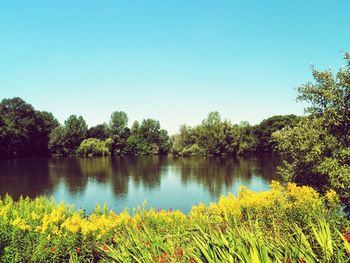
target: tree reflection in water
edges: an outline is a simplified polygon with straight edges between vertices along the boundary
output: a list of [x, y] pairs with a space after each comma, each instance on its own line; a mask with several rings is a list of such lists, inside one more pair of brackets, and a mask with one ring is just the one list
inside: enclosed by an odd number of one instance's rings
[[[51, 195], [67, 201], [75, 201], [82, 205], [94, 206], [94, 204], [84, 204], [88, 201], [78, 201], [85, 198], [91, 203], [96, 199], [112, 203], [117, 200], [127, 207], [136, 197], [142, 198], [146, 193], [159, 199], [166, 198], [166, 194], [170, 191], [177, 191], [174, 186], [193, 189], [193, 193], [208, 194], [210, 199], [217, 198], [222, 194], [236, 189], [241, 184], [256, 188], [255, 190], [266, 189], [270, 181], [276, 178], [276, 168], [279, 164], [279, 158], [273, 155], [260, 155], [247, 157], [193, 157], [151, 156], [127, 157], [77, 158], [25, 159], [5, 161], [0, 161], [0, 195], [4, 196], [7, 192], [17, 199], [20, 195], [33, 197], [44, 194]], [[181, 200], [185, 198], [180, 191], [177, 196], [178, 202], [191, 202], [191, 200]]]

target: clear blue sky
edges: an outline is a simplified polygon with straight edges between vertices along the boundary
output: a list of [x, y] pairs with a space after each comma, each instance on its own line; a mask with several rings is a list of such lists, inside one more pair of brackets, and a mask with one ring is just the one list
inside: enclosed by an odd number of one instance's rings
[[82, 115], [90, 126], [107, 121], [114, 110], [122, 110], [128, 113], [130, 122], [150, 117], [158, 119], [163, 127], [174, 133], [183, 122], [193, 126], [200, 122], [209, 111], [218, 110], [222, 116], [235, 122], [246, 120], [253, 124], [276, 114], [303, 114], [303, 104], [295, 102], [297, 86], [313, 78], [310, 73], [310, 63], [323, 70], [331, 66], [336, 69], [343, 64], [342, 51], [350, 51], [350, 1], [303, 0], [245, 1], [166, 0], [152, 1], [87, 1], [5, 0], [0, 2], [0, 99], [18, 96], [30, 103], [37, 109], [50, 111], [62, 122], [71, 114]]

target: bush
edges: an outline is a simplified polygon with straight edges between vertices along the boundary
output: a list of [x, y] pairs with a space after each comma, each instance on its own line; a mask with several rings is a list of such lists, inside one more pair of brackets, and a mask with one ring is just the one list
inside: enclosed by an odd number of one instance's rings
[[101, 141], [98, 139], [94, 138], [90, 138], [82, 141], [77, 150], [77, 154], [78, 154], [82, 156], [105, 156], [110, 155], [110, 144], [111, 146], [110, 138], [105, 141]]
[[205, 154], [205, 149], [204, 149], [200, 147], [196, 144], [194, 144], [190, 146], [183, 149], [180, 153], [180, 155], [188, 156], [193, 155], [205, 155], [206, 153]]

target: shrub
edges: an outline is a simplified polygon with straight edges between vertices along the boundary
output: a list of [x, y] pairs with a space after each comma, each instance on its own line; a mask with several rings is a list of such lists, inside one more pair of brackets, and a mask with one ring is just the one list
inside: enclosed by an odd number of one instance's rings
[[105, 141], [100, 141], [99, 139], [93, 138], [89, 138], [84, 140], [83, 140], [77, 150], [77, 153], [82, 156], [105, 156], [110, 155], [110, 149], [111, 143], [109, 138]]
[[180, 155], [188, 156], [191, 155], [205, 155], [205, 149], [202, 148], [196, 144], [194, 144], [192, 145], [187, 147], [183, 149], [180, 153]]

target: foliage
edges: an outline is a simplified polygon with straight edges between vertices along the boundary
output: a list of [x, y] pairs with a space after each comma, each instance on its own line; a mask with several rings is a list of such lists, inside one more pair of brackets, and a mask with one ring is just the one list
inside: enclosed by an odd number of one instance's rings
[[196, 135], [191, 127], [186, 125], [181, 125], [179, 130], [179, 134], [178, 134], [171, 136], [172, 152], [174, 154], [180, 154], [184, 149], [189, 147], [194, 144], [196, 144]]
[[88, 129], [87, 125], [85, 121], [82, 116], [77, 117], [76, 115], [71, 115], [65, 122], [65, 128], [66, 134], [65, 145], [68, 150], [69, 153], [73, 153], [84, 139], [86, 138]]
[[171, 145], [170, 138], [167, 131], [163, 129], [162, 128], [159, 132], [158, 145], [158, 154], [167, 154], [171, 149]]
[[299, 88], [299, 99], [307, 102], [311, 105], [306, 109], [311, 115], [293, 128], [286, 128], [275, 133], [274, 136], [278, 144], [278, 149], [285, 160], [284, 165], [281, 169], [281, 173], [287, 181], [294, 181], [300, 184], [310, 185], [323, 192], [332, 188], [337, 192], [344, 203], [349, 207], [350, 203], [350, 165], [350, 101], [350, 58], [348, 53], [344, 56], [348, 64], [337, 72], [339, 73], [334, 76], [331, 70], [322, 72], [312, 69], [315, 83], [307, 83]]
[[[85, 120], [80, 116], [72, 115], [65, 121], [64, 125], [60, 125], [51, 113], [35, 111], [32, 107], [19, 98], [15, 98], [11, 100], [3, 100], [0, 122], [0, 138], [1, 144], [0, 157], [11, 157], [32, 155], [47, 154], [49, 148], [51, 153], [62, 155], [73, 154], [84, 139], [89, 138], [95, 138], [103, 141], [110, 137], [114, 141], [109, 146], [110, 154], [114, 155], [129, 154], [133, 155], [146, 154], [166, 154], [170, 152], [183, 155], [235, 155], [250, 152], [254, 152], [270, 144], [266, 141], [271, 132], [283, 126], [279, 123], [289, 118], [281, 117], [282, 121], [276, 120], [268, 121], [268, 125], [261, 125], [257, 128], [249, 125], [248, 123], [234, 124], [228, 121], [222, 121], [219, 112], [211, 112], [202, 123], [193, 128], [185, 125], [181, 125], [179, 134], [172, 136], [171, 141], [166, 130], [160, 128], [159, 121], [152, 119], [143, 120], [141, 124], [135, 122], [130, 130], [127, 126], [129, 116], [123, 111], [112, 112], [110, 123], [97, 125], [88, 129]], [[259, 147], [258, 142], [263, 145]]]
[[152, 119], [145, 119], [140, 123], [135, 121], [131, 128], [127, 127], [128, 117], [124, 111], [116, 111], [111, 114], [111, 118], [108, 125], [104, 123], [88, 128], [86, 123], [82, 116], [71, 115], [61, 126], [51, 113], [35, 111], [31, 105], [27, 104], [19, 98], [3, 99], [0, 117], [0, 158], [10, 158], [24, 156], [55, 154], [62, 155], [73, 155], [83, 140], [89, 138], [94, 138], [104, 141], [109, 138], [113, 140], [108, 144], [109, 154], [114, 155], [135, 155], [166, 154], [170, 152], [176, 155], [235, 155], [263, 151], [268, 151], [272, 149], [273, 143], [270, 139], [271, 133], [288, 125], [292, 127], [299, 118], [293, 115], [281, 116], [275, 116], [263, 121], [260, 125], [252, 126], [245, 122], [234, 124], [227, 120], [222, 120], [219, 112], [210, 112], [200, 125], [193, 127], [185, 125], [180, 126], [179, 134], [174, 135], [170, 138], [167, 131], [161, 128], [158, 120]]
[[258, 139], [254, 136], [253, 131], [254, 133], [254, 127], [253, 127], [247, 122], [242, 122], [237, 126], [238, 132], [238, 154], [255, 152], [257, 151], [257, 141]]
[[130, 131], [128, 127], [127, 128], [128, 121], [128, 117], [126, 113], [122, 111], [116, 111], [112, 113], [111, 118], [109, 125], [110, 133], [113, 140], [113, 142], [111, 146], [111, 154], [114, 155], [121, 155], [124, 150], [126, 146], [128, 137], [130, 136]]
[[313, 186], [319, 189], [323, 186], [327, 186], [327, 178], [317, 173], [317, 169], [314, 168], [321, 164], [323, 158], [331, 153], [335, 147], [337, 147], [335, 138], [328, 135], [326, 131], [320, 126], [320, 120], [316, 119], [306, 119], [300, 123], [300, 124], [293, 128], [288, 127], [274, 134], [274, 138], [279, 142], [278, 147], [279, 152], [285, 160], [284, 167], [281, 167], [281, 172], [286, 181], [294, 181], [300, 184], [305, 183]]
[[94, 212], [86, 216], [82, 210], [75, 211], [71, 206], [62, 203], [57, 205], [54, 201], [40, 196], [34, 200], [20, 198], [17, 202], [8, 196], [0, 200], [0, 262], [66, 262], [74, 260], [78, 262], [240, 262], [296, 262], [303, 258], [309, 262], [348, 262], [350, 249], [349, 222], [343, 217], [335, 192], [330, 191], [323, 197], [310, 187], [299, 187], [292, 183], [285, 188], [274, 182], [270, 191], [255, 193], [243, 188], [237, 197], [231, 195], [220, 198], [219, 202], [206, 206], [202, 204], [194, 207], [187, 216], [181, 212], [138, 208], [130, 215], [127, 210], [119, 214], [97, 206]]
[[333, 70], [319, 71], [312, 67], [312, 73], [316, 83], [309, 82], [299, 87], [299, 94], [298, 99], [309, 103], [310, 105], [306, 110], [312, 115], [318, 117], [322, 117], [322, 125], [330, 134], [334, 136], [346, 147], [350, 147], [350, 53], [345, 53], [344, 57], [346, 64], [334, 75], [332, 71]]
[[51, 113], [37, 111], [29, 104], [28, 104], [20, 98], [16, 97], [11, 99], [3, 99], [0, 104], [0, 158], [10, 158], [19, 157], [40, 156], [48, 154], [48, 147], [49, 135], [52, 129], [56, 127], [58, 123]]
[[125, 154], [135, 155], [158, 154], [167, 154], [170, 150], [171, 146], [170, 139], [166, 130], [161, 129], [159, 121], [152, 119], [146, 119], [142, 121], [141, 125], [137, 122], [135, 122], [131, 129], [131, 133], [127, 140], [125, 150], [122, 152]]
[[339, 233], [330, 226], [324, 219], [320, 219], [318, 224], [310, 224], [310, 227], [313, 231], [311, 235], [307, 235], [296, 225], [290, 225], [288, 238], [281, 237], [273, 238], [266, 236], [258, 224], [253, 223], [245, 228], [238, 225], [229, 226], [224, 233], [208, 228], [204, 230], [200, 228], [192, 234], [196, 247], [196, 253], [193, 257], [195, 262], [245, 262], [249, 263], [264, 262], [342, 262], [348, 262], [349, 255], [348, 250], [349, 245], [347, 241], [339, 241], [344, 237], [340, 234], [331, 235], [331, 231]]
[[64, 126], [59, 126], [54, 129], [50, 135], [49, 147], [52, 153], [63, 155], [76, 153], [75, 152], [82, 141], [86, 138], [88, 129], [87, 125], [85, 121], [82, 116], [77, 117], [76, 115], [72, 115], [65, 121]]
[[206, 155], [206, 150], [203, 148], [202, 148], [196, 144], [193, 144], [183, 149], [182, 150], [182, 151], [178, 153], [184, 156], [190, 156], [194, 155], [195, 156], [202, 155]]
[[220, 155], [221, 142], [224, 140], [223, 123], [221, 120], [220, 114], [217, 112], [210, 112], [207, 117], [207, 118], [202, 121], [202, 125], [196, 126], [197, 142], [198, 146], [205, 149], [207, 154], [216, 155]]
[[273, 133], [286, 127], [293, 127], [297, 125], [300, 121], [302, 117], [291, 114], [292, 115], [279, 115], [273, 116], [264, 120], [258, 125], [254, 126], [254, 134], [257, 138], [258, 142], [257, 149], [261, 152], [271, 152], [276, 146], [276, 142], [272, 138]]
[[112, 153], [118, 155], [124, 154], [123, 153], [124, 150], [127, 146], [127, 141], [131, 133], [130, 132], [129, 128], [125, 128], [121, 134], [119, 135], [115, 135], [111, 137], [115, 138], [113, 140], [114, 144], [113, 145], [113, 149], [114, 149]]
[[50, 152], [56, 154], [61, 155], [65, 155], [69, 153], [65, 147], [66, 133], [65, 127], [61, 125], [59, 125], [55, 129], [54, 128], [50, 134], [49, 146]]
[[159, 139], [160, 128], [160, 124], [159, 121], [152, 119], [147, 119], [143, 120], [139, 129], [139, 131], [145, 141], [146, 141], [150, 144], [154, 144], [158, 143]]
[[82, 141], [77, 150], [77, 153], [82, 156], [105, 156], [110, 155], [110, 148], [111, 140], [102, 141], [98, 139], [94, 138], [89, 138]]
[[110, 137], [111, 133], [111, 132], [107, 124], [105, 122], [104, 124], [100, 124], [89, 128], [88, 130], [87, 137], [90, 138], [95, 138], [101, 140], [105, 140]]
[[186, 155], [200, 155], [204, 154], [209, 155], [236, 155], [251, 152], [255, 152], [256, 144], [257, 140], [253, 133], [253, 127], [246, 122], [243, 122], [238, 125], [226, 120], [222, 121], [219, 112], [210, 112], [205, 120], [203, 120], [201, 124], [194, 127], [194, 128], [184, 125], [180, 126], [180, 133], [176, 135], [172, 136], [173, 154]]
[[128, 117], [126, 113], [122, 111], [116, 111], [112, 113], [110, 122], [109, 126], [113, 134], [119, 136], [123, 133], [125, 128], [127, 127], [128, 121]]

